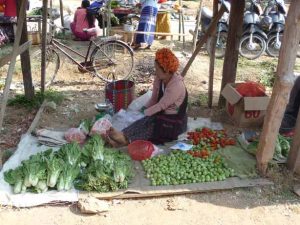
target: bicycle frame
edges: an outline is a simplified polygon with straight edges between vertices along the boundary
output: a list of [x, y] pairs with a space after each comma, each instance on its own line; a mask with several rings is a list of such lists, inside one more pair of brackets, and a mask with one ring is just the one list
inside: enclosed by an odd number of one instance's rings
[[[90, 70], [96, 67], [91, 65], [87, 66], [87, 62], [89, 62], [89, 60], [88, 60], [91, 52], [91, 48], [94, 44], [95, 46], [96, 47], [92, 50], [95, 51], [97, 48], [111, 61], [109, 62], [114, 63], [106, 53], [101, 49], [100, 44], [98, 44], [92, 40], [89, 43], [88, 49], [86, 54], [85, 56], [71, 48], [62, 43], [58, 40], [52, 37], [49, 44], [52, 46], [53, 46], [61, 52], [74, 63], [79, 67], [84, 70], [88, 70], [90, 72], [92, 71]], [[84, 63], [83, 64], [78, 62], [67, 52], [62, 48], [64, 48], [74, 53], [84, 59]]]

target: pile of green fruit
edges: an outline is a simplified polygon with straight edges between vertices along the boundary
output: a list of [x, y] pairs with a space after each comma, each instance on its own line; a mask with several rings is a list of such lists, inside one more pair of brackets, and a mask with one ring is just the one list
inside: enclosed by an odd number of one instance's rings
[[198, 158], [184, 152], [175, 150], [177, 151], [173, 151], [168, 155], [161, 155], [142, 161], [142, 164], [146, 172], [146, 177], [150, 179], [153, 186], [166, 185], [173, 185], [195, 183], [203, 182], [220, 181], [224, 180], [229, 177], [234, 176], [234, 170], [229, 168], [228, 167], [221, 157], [215, 154], [210, 155], [208, 158]]

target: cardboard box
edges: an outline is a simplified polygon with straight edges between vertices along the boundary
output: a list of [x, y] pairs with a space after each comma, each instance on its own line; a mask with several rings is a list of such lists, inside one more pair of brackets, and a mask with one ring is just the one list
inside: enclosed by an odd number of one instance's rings
[[237, 126], [242, 128], [249, 127], [258, 127], [262, 125], [264, 120], [264, 115], [265, 117], [267, 107], [270, 99], [268, 96], [260, 97], [242, 97], [239, 93], [235, 88], [237, 84], [227, 84], [221, 93], [226, 100], [226, 110], [233, 123]]

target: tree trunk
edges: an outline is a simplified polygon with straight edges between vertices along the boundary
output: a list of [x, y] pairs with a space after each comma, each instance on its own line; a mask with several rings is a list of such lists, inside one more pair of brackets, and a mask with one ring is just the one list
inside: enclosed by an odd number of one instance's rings
[[[243, 18], [245, 5], [245, 0], [231, 0], [231, 6], [229, 22], [229, 27], [227, 41], [226, 49], [223, 67], [223, 73], [222, 77], [221, 92], [227, 83], [234, 83], [236, 78], [237, 66], [239, 53], [238, 49], [239, 43], [242, 33]], [[220, 94], [219, 102], [219, 106], [221, 107], [225, 106], [225, 99]]]
[[48, 10], [48, 0], [43, 0], [42, 26], [42, 46], [41, 53], [42, 51], [41, 60], [41, 92], [44, 93], [45, 89], [45, 84], [46, 66], [46, 55], [47, 29]]
[[[34, 95], [34, 87], [32, 81], [31, 66], [29, 49], [26, 49], [21, 55], [21, 65], [23, 78], [25, 97], [28, 99], [33, 99]], [[25, 18], [23, 23], [22, 32], [20, 43], [20, 46], [28, 41], [27, 23]], [[21, 7], [21, 1], [16, 1], [17, 5], [17, 14], [19, 18]], [[27, 0], [22, 0], [25, 1], [27, 2]]]
[[268, 163], [273, 157], [277, 137], [280, 126], [289, 97], [290, 92], [294, 81], [294, 74], [293, 72], [295, 64], [300, 37], [300, 1], [294, 1], [291, 2], [286, 22], [284, 34], [279, 57], [275, 82], [270, 102], [267, 111], [263, 128], [261, 135], [256, 158], [257, 158], [259, 171], [264, 175], [266, 174]]
[[[217, 38], [216, 35], [216, 29], [215, 29], [211, 36], [212, 40], [210, 44], [211, 44], [210, 49], [211, 49], [210, 56], [209, 75], [209, 79], [208, 98], [208, 107], [210, 108], [212, 107], [213, 99], [213, 84], [214, 76], [215, 58], [215, 54]], [[218, 10], [218, 5], [219, 1], [218, 0], [214, 0], [213, 7], [213, 16], [214, 18], [217, 14]]]

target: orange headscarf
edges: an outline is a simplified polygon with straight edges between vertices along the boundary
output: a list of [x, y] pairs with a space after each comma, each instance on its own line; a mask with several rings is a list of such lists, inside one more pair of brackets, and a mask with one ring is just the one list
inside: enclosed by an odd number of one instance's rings
[[162, 49], [157, 50], [155, 59], [164, 70], [166, 72], [175, 73], [178, 69], [179, 65], [179, 61], [178, 59], [170, 49], [166, 48], [162, 48]]

